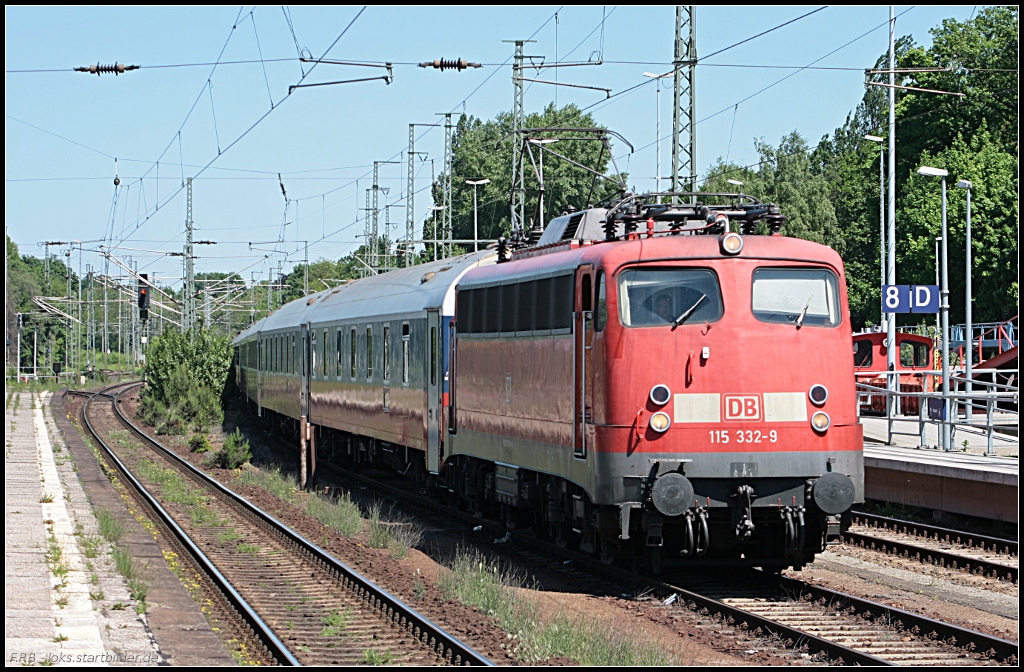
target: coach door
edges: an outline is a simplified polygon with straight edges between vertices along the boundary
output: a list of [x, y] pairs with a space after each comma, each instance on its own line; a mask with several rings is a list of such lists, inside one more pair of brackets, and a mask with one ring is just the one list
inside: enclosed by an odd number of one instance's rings
[[592, 412], [593, 406], [593, 382], [591, 357], [593, 342], [593, 265], [587, 264], [577, 269], [574, 287], [575, 291], [573, 321], [574, 358], [574, 457], [585, 458], [587, 453], [587, 427], [593, 420]]
[[436, 310], [427, 312], [426, 350], [425, 372], [427, 393], [427, 461], [428, 471], [432, 473], [438, 473], [440, 465], [440, 448], [441, 376], [441, 335], [440, 314]]
[[300, 417], [308, 419], [309, 411], [309, 387], [312, 370], [312, 351], [310, 339], [310, 332], [308, 323], [300, 326], [301, 365], [300, 370], [301, 379], [300, 386]]

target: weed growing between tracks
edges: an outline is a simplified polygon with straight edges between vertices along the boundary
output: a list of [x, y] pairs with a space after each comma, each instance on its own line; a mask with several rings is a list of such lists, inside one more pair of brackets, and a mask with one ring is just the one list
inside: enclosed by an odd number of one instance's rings
[[563, 611], [550, 616], [544, 615], [541, 603], [524, 589], [528, 587], [524, 576], [514, 570], [503, 568], [496, 562], [476, 552], [459, 551], [440, 574], [438, 586], [444, 599], [455, 600], [474, 606], [495, 619], [510, 636], [509, 647], [518, 659], [531, 663], [556, 658], [569, 658], [583, 665], [624, 666], [665, 666], [679, 664], [677, 657], [667, 650], [657, 639], [635, 631], [620, 631], [612, 625]]

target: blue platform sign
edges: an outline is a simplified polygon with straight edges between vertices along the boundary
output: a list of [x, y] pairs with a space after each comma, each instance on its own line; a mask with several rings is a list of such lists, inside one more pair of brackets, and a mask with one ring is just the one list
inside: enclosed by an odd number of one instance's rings
[[884, 285], [882, 291], [883, 311], [889, 313], [939, 313], [939, 287], [935, 285]]

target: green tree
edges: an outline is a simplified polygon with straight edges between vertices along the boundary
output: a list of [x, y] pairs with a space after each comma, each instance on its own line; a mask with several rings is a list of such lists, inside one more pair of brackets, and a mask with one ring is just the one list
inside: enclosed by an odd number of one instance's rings
[[143, 370], [147, 381], [146, 394], [163, 403], [169, 405], [174, 402], [171, 379], [175, 371], [180, 368], [188, 372], [188, 377], [192, 385], [208, 388], [220, 396], [224, 392], [232, 363], [233, 353], [230, 339], [204, 328], [181, 332], [172, 329], [153, 339], [146, 353], [146, 362]]
[[[897, 160], [896, 179], [898, 283], [934, 283], [934, 238], [940, 225], [938, 182], [916, 176], [917, 167], [927, 164], [950, 169], [949, 214], [951, 244], [949, 252], [951, 320], [960, 321], [964, 314], [964, 192], [952, 187], [959, 178], [974, 181], [974, 320], [1000, 320], [1017, 312], [1017, 240], [1019, 228], [1016, 158], [1018, 154], [1017, 111], [1018, 9], [1012, 6], [981, 9], [977, 17], [963, 23], [948, 19], [932, 31], [933, 45], [926, 50], [904, 36], [895, 44], [899, 68], [946, 67], [951, 71], [905, 74], [897, 82], [904, 85], [965, 94], [960, 96], [897, 90]], [[864, 134], [888, 135], [888, 91], [868, 86], [862, 101], [840, 129], [822, 139], [812, 156], [812, 168], [826, 179], [842, 237], [852, 318], [855, 328], [878, 321], [880, 312], [879, 146], [863, 139]], [[885, 53], [876, 61], [875, 69], [889, 66]], [[921, 320], [920, 316], [899, 316], [900, 322]]]
[[783, 137], [777, 148], [761, 140], [755, 144], [761, 159], [756, 170], [720, 163], [714, 167], [705, 183], [704, 192], [732, 192], [736, 188], [725, 181], [733, 178], [744, 183], [743, 191], [764, 201], [778, 204], [787, 220], [782, 230], [784, 235], [802, 238], [830, 246], [842, 253], [845, 242], [838, 228], [836, 215], [830, 198], [829, 187], [824, 177], [812, 169], [810, 149], [804, 139], [795, 131]]
[[[1018, 313], [1018, 253], [1019, 203], [1017, 191], [1016, 158], [1005, 151], [986, 129], [984, 120], [980, 129], [972, 134], [969, 140], [959, 137], [947, 148], [933, 156], [927, 151], [920, 156], [920, 163], [949, 170], [947, 201], [947, 220], [949, 232], [948, 260], [951, 318], [953, 323], [965, 320], [966, 258], [966, 191], [953, 187], [960, 179], [972, 181], [972, 280], [976, 321], [1007, 319]], [[897, 256], [901, 265], [901, 282], [934, 283], [934, 239], [941, 234], [941, 191], [937, 179], [914, 174], [907, 180], [897, 214]]]
[[[509, 135], [513, 128], [511, 113], [501, 113], [493, 120], [487, 122], [465, 114], [459, 119], [453, 133], [453, 175], [452, 179], [453, 239], [473, 239], [473, 186], [465, 184], [466, 180], [491, 179], [490, 184], [478, 187], [479, 234], [481, 239], [493, 239], [509, 233], [511, 228], [510, 202], [513, 143], [520, 140]], [[570, 206], [584, 208], [593, 184], [592, 202], [598, 202], [614, 193], [617, 188], [607, 180], [597, 178], [590, 172], [573, 165], [549, 152], [544, 153], [545, 213], [548, 220]], [[608, 174], [610, 155], [597, 140], [581, 139], [584, 134], [553, 131], [545, 137], [562, 138], [549, 148], [603, 174]], [[591, 116], [572, 104], [559, 108], [550, 103], [543, 112], [526, 115], [526, 128], [601, 128]], [[528, 228], [540, 190], [528, 155], [525, 161], [526, 209]], [[424, 239], [433, 239], [433, 218], [423, 224]], [[441, 179], [433, 185], [434, 203], [442, 203]], [[535, 145], [534, 157], [538, 159], [538, 149]]]

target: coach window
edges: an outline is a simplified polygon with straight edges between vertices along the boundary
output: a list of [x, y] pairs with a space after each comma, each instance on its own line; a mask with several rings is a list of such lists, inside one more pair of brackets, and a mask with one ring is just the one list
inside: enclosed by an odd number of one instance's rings
[[803, 326], [836, 327], [840, 320], [837, 279], [835, 273], [823, 268], [760, 268], [753, 271], [752, 310], [754, 317], [763, 322], [791, 324], [799, 328]]
[[604, 272], [602, 271], [598, 273], [597, 286], [597, 297], [595, 315], [595, 328], [598, 332], [602, 331], [607, 321], [606, 288], [606, 280]]
[[317, 345], [316, 332], [312, 330], [310, 331], [311, 345], [311, 354], [312, 360], [310, 368], [310, 376], [315, 379], [318, 368], [317, 355], [316, 348], [317, 350]]
[[343, 350], [342, 343], [342, 332], [339, 327], [336, 331], [336, 352], [335, 375], [340, 378], [342, 371], [342, 354]]
[[430, 330], [430, 381], [432, 386], [437, 384], [438, 352], [438, 327], [432, 326]]
[[366, 376], [369, 381], [373, 376], [373, 349], [372, 326], [368, 326], [366, 330], [366, 369], [367, 373]]
[[292, 373], [297, 373], [295, 365], [295, 348], [296, 340], [294, 334], [291, 337], [291, 346], [288, 352], [289, 364], [289, 371]]
[[355, 379], [357, 374], [357, 334], [356, 329], [352, 328], [350, 332], [350, 378]]
[[390, 326], [386, 324], [383, 328], [383, 345], [382, 349], [383, 357], [383, 381], [390, 381]]
[[325, 379], [329, 374], [329, 340], [328, 329], [323, 331], [322, 354], [321, 374]]
[[402, 328], [402, 381], [404, 385], [409, 385], [410, 348], [410, 328], [408, 323], [403, 323]]

